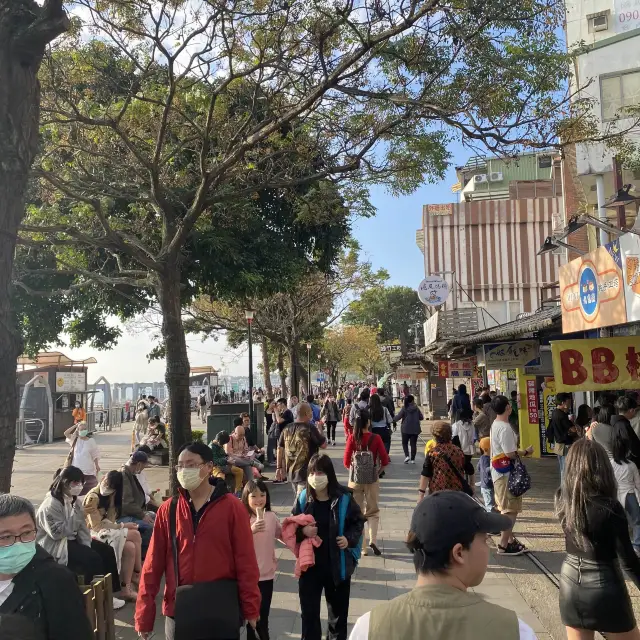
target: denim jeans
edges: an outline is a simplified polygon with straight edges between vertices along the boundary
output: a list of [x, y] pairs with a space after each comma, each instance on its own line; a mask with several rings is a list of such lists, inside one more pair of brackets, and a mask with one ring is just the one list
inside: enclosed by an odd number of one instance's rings
[[629, 522], [632, 527], [632, 543], [635, 550], [640, 551], [640, 505], [636, 496], [635, 493], [630, 493], [626, 495], [625, 504], [625, 509], [629, 517]]
[[559, 465], [560, 473], [560, 480], [562, 484], [562, 482], [564, 478], [565, 469], [566, 457], [565, 455], [559, 455], [557, 456]]
[[494, 493], [493, 489], [481, 488], [481, 492], [485, 505], [485, 509], [490, 513], [495, 505]]

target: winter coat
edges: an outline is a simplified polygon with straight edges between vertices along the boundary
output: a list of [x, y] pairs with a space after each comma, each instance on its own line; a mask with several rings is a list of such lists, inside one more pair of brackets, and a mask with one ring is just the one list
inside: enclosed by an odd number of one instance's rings
[[413, 435], [417, 435], [421, 433], [421, 422], [424, 418], [423, 415], [415, 403], [412, 403], [408, 406], [403, 408], [396, 414], [394, 418], [396, 422], [402, 420], [401, 431], [404, 434]]
[[368, 408], [368, 402], [361, 400], [360, 399], [357, 403], [352, 405], [349, 417], [349, 422], [352, 428], [354, 426], [360, 410]]
[[[261, 596], [258, 587], [259, 573], [248, 512], [242, 502], [229, 493], [223, 480], [210, 479], [215, 489], [194, 533], [192, 515], [186, 492], [181, 488], [176, 511], [176, 529], [180, 584], [185, 585], [227, 579], [237, 580], [243, 617], [249, 620], [259, 618]], [[163, 612], [165, 616], [174, 616], [176, 585], [172, 548], [169, 532], [169, 514], [172, 500], [167, 500], [158, 510], [152, 537], [143, 568], [135, 611], [135, 626], [138, 631], [151, 632], [156, 618], [156, 596], [164, 579]]]
[[123, 489], [122, 498], [121, 517], [132, 517], [141, 520], [145, 517], [147, 499], [144, 491], [136, 475], [125, 465], [121, 470], [123, 478]]
[[[349, 548], [357, 548], [361, 543], [361, 539], [364, 526], [364, 520], [360, 508], [351, 495], [349, 490], [339, 485], [337, 495], [330, 498], [331, 504], [330, 541], [334, 541], [329, 548], [329, 554], [333, 579], [336, 585], [341, 582], [341, 571], [342, 553], [335, 542], [339, 534], [339, 503], [341, 496], [345, 493], [349, 494], [350, 498], [349, 506], [346, 515], [343, 535], [347, 538]], [[304, 514], [314, 516], [314, 501], [310, 499], [297, 499], [292, 512], [294, 516]], [[350, 577], [355, 570], [357, 564], [353, 555], [347, 548], [344, 553], [346, 577]]]
[[305, 537], [301, 542], [298, 542], [297, 535], [297, 530], [308, 525], [315, 525], [315, 519], [310, 515], [304, 515], [293, 516], [285, 518], [282, 525], [282, 538], [287, 547], [293, 552], [296, 557], [296, 562], [294, 574], [297, 579], [309, 568], [315, 565], [315, 554], [314, 549], [321, 546], [322, 541], [317, 535], [312, 538]]
[[48, 640], [93, 640], [94, 635], [86, 613], [83, 598], [75, 575], [65, 567], [57, 563], [55, 559], [41, 547], [36, 544], [36, 554], [29, 564], [13, 578], [13, 591], [0, 607], [0, 615], [17, 614], [31, 620], [40, 631], [39, 635]]
[[340, 418], [340, 414], [337, 403], [333, 400], [331, 403], [327, 402], [323, 406], [320, 418], [321, 420], [325, 420], [328, 422], [338, 422]]
[[463, 394], [458, 391], [453, 398], [451, 408], [451, 418], [452, 422], [456, 422], [460, 419], [460, 415], [463, 410], [467, 409], [471, 412], [471, 406], [470, 397], [467, 392]]
[[394, 423], [395, 423], [394, 415], [395, 415], [396, 408], [392, 397], [384, 395], [386, 396], [381, 396], [381, 403], [389, 412], [391, 416]]
[[76, 499], [72, 506], [55, 498], [48, 492], [39, 507], [36, 514], [36, 521], [37, 529], [36, 542], [59, 563], [66, 566], [68, 562], [68, 555], [67, 542], [69, 537], [86, 546], [91, 546], [91, 537], [86, 523], [81, 499]]

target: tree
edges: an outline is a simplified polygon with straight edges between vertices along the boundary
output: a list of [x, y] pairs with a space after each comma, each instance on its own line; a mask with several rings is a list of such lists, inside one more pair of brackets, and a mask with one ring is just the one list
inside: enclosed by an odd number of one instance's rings
[[[23, 234], [41, 233], [53, 245], [73, 241], [84, 247], [108, 252], [117, 265], [91, 272], [79, 262], [80, 277], [112, 285], [140, 287], [156, 297], [162, 313], [172, 425], [170, 442], [173, 452], [190, 436], [189, 365], [180, 308], [195, 294], [186, 263], [199, 270], [200, 256], [192, 253], [201, 228], [232, 230], [235, 216], [254, 229], [262, 208], [245, 205], [255, 194], [270, 190], [273, 201], [300, 187], [326, 179], [341, 186], [343, 196], [357, 205], [368, 182], [386, 183], [395, 193], [412, 191], [425, 180], [442, 179], [448, 160], [446, 144], [454, 134], [503, 154], [528, 146], [544, 147], [553, 142], [569, 97], [564, 91], [570, 66], [555, 32], [564, 14], [555, 0], [533, 0], [523, 3], [489, 0], [480, 6], [429, 0], [352, 1], [205, 0], [76, 0], [72, 6], [84, 10], [72, 34], [52, 52], [42, 75], [45, 122], [42, 135], [45, 146], [36, 174], [53, 209], [65, 198], [73, 203], [74, 216], [23, 226]], [[16, 177], [3, 172], [0, 200], [7, 196], [13, 220], [0, 248], [0, 272], [10, 273], [15, 232], [22, 215], [24, 184], [35, 148], [37, 103], [36, 64], [29, 67], [30, 93], [10, 79], [6, 84], [17, 117], [2, 118], [1, 139], [30, 141], [28, 162], [16, 166]], [[37, 40], [36, 61], [48, 41], [66, 27], [60, 1], [49, 0], [36, 20], [13, 10], [13, 5], [36, 8], [35, 2], [1, 0], [0, 37], [15, 18], [38, 26], [19, 30], [22, 48]], [[259, 292], [251, 273], [236, 263], [238, 285], [249, 295]], [[0, 353], [9, 364], [17, 352], [17, 339], [5, 338]], [[23, 63], [10, 46], [11, 64], [2, 66], [21, 79]], [[216, 273], [208, 288], [217, 291], [227, 273]], [[322, 193], [319, 189], [306, 208], [312, 213]], [[213, 236], [206, 246], [221, 252]], [[0, 293], [8, 293], [8, 274]]]
[[340, 373], [345, 374], [349, 371], [355, 370], [366, 376], [383, 369], [384, 364], [380, 356], [376, 330], [364, 325], [354, 326], [341, 325], [337, 327], [325, 330], [321, 347], [324, 358], [330, 373], [332, 387], [335, 391], [340, 382]]
[[69, 27], [69, 21], [64, 11], [62, 0], [46, 0], [42, 8], [33, 0], [0, 0], [0, 84], [2, 91], [0, 102], [0, 394], [3, 399], [0, 409], [0, 492], [10, 492], [15, 444], [15, 425], [17, 416], [16, 361], [22, 349], [20, 334], [11, 304], [12, 292], [12, 275], [18, 229], [24, 215], [24, 205], [30, 169], [37, 154], [40, 111], [40, 90], [38, 74], [46, 47]]
[[406, 353], [406, 347], [410, 333], [416, 324], [422, 325], [425, 319], [424, 306], [420, 303], [416, 291], [407, 286], [379, 286], [363, 292], [359, 299], [352, 302], [343, 317], [343, 323], [353, 325], [366, 325], [378, 331], [380, 340], [384, 342], [399, 340], [403, 353]]
[[251, 307], [254, 311], [253, 329], [256, 336], [265, 337], [274, 345], [282, 346], [288, 355], [291, 394], [297, 393], [301, 382], [306, 391], [306, 367], [301, 363], [300, 352], [301, 344], [322, 337], [323, 330], [337, 320], [347, 307], [351, 298], [373, 284], [389, 277], [385, 271], [372, 272], [370, 263], [358, 261], [358, 245], [352, 242], [349, 248], [345, 250], [332, 273], [324, 274], [316, 270], [300, 274], [297, 286], [290, 290], [267, 297], [259, 297], [234, 304], [205, 298], [197, 299], [190, 309], [191, 318], [187, 323], [188, 331], [209, 333], [223, 331], [231, 332], [232, 339], [244, 340], [246, 329], [244, 309]]

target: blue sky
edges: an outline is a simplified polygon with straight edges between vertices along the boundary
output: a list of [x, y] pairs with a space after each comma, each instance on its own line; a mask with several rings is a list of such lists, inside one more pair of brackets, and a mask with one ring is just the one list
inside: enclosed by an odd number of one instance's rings
[[423, 257], [415, 241], [415, 233], [421, 226], [422, 205], [432, 203], [443, 203], [456, 201], [458, 194], [453, 194], [450, 188], [457, 180], [454, 167], [464, 163], [469, 156], [476, 155], [472, 150], [466, 149], [459, 143], [453, 143], [448, 147], [453, 159], [444, 181], [434, 184], [425, 184], [411, 195], [399, 197], [392, 196], [382, 187], [371, 188], [371, 199], [378, 212], [374, 218], [358, 220], [354, 226], [354, 235], [360, 243], [364, 252], [375, 268], [385, 268], [390, 274], [389, 284], [417, 287], [425, 275]]

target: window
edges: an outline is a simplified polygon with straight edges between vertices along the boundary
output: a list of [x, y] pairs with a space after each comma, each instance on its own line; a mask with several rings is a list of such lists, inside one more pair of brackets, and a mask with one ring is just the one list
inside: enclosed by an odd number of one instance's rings
[[538, 167], [539, 169], [550, 168], [552, 165], [552, 159], [551, 155], [545, 155], [540, 155], [537, 157]]
[[640, 71], [635, 71], [614, 76], [601, 77], [600, 81], [602, 110], [602, 121], [608, 121], [615, 119], [619, 110], [623, 108], [640, 104]]
[[599, 14], [595, 14], [587, 17], [588, 21], [589, 32], [591, 33], [608, 30], [608, 11]]

